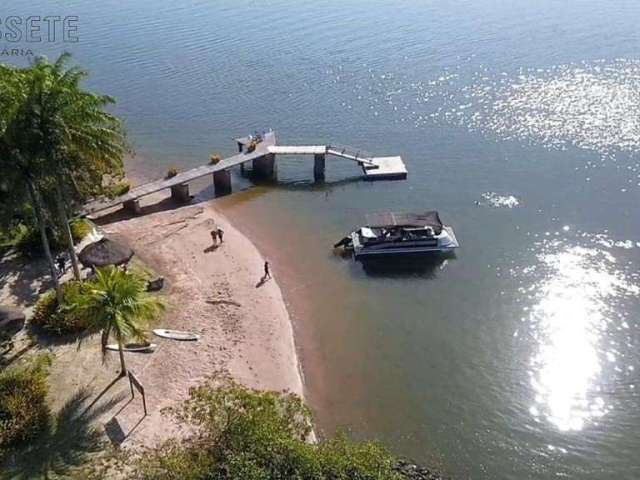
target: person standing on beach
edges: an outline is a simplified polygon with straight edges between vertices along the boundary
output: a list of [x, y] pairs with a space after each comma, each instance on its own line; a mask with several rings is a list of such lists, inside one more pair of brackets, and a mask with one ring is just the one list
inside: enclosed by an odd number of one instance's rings
[[218, 226], [217, 231], [217, 235], [220, 241], [220, 243], [223, 243], [223, 239], [224, 231], [220, 228]]
[[218, 233], [217, 230], [213, 229], [210, 233], [212, 240], [214, 246], [217, 246], [217, 237]]
[[269, 262], [267, 261], [265, 261], [264, 266], [264, 277], [262, 277], [266, 280], [268, 277], [269, 279], [271, 278]]

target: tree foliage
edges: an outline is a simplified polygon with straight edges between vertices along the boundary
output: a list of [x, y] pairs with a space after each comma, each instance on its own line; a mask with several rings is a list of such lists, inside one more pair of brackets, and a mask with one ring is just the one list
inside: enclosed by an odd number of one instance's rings
[[190, 391], [190, 397], [182, 407], [169, 411], [179, 423], [187, 426], [195, 432], [186, 439], [168, 441], [157, 448], [144, 452], [131, 469], [135, 478], [142, 480], [184, 479], [189, 480], [261, 480], [284, 479], [313, 480], [390, 480], [399, 478], [393, 468], [397, 460], [376, 443], [368, 442], [361, 443], [350, 441], [344, 433], [333, 439], [318, 443], [308, 443], [312, 423], [311, 414], [300, 398], [292, 394], [258, 391], [245, 388], [226, 377], [218, 377], [206, 384]]
[[109, 184], [104, 179], [120, 180], [124, 173], [122, 159], [127, 147], [124, 130], [120, 121], [106, 109], [115, 102], [112, 98], [85, 90], [81, 84], [88, 74], [78, 67], [68, 67], [70, 54], [62, 54], [53, 64], [41, 56], [26, 68], [0, 64], [0, 180], [0, 224], [9, 225], [24, 209], [25, 203], [32, 207], [33, 217], [25, 225], [38, 227], [43, 248], [49, 264], [52, 280], [60, 297], [61, 293], [56, 277], [56, 271], [48, 243], [47, 228], [60, 231], [67, 245], [77, 280], [79, 273], [68, 217], [74, 208], [91, 197], [108, 193]]
[[112, 97], [96, 94], [83, 89], [81, 82], [87, 78], [87, 72], [76, 66], [68, 67], [70, 55], [64, 53], [53, 64], [40, 56], [28, 70], [31, 81], [32, 114], [28, 118], [31, 133], [30, 138], [38, 155], [42, 158], [51, 175], [62, 182], [71, 198], [82, 201], [89, 197], [104, 194], [104, 176], [122, 178], [123, 172], [122, 157], [126, 150], [125, 134], [120, 120], [105, 109], [116, 102]]

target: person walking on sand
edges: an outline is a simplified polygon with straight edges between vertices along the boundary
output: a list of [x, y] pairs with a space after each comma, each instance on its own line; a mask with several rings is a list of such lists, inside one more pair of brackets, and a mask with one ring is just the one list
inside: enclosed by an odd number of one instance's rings
[[218, 233], [217, 230], [213, 229], [215, 230], [211, 230], [210, 234], [212, 239], [212, 242], [214, 246], [217, 246], [217, 237]]
[[265, 280], [269, 278], [270, 280], [271, 276], [270, 271], [270, 266], [268, 261], [265, 261], [264, 266], [264, 277], [263, 277]]
[[218, 226], [217, 231], [217, 235], [219, 239], [220, 243], [223, 243], [223, 239], [224, 231], [220, 228]]

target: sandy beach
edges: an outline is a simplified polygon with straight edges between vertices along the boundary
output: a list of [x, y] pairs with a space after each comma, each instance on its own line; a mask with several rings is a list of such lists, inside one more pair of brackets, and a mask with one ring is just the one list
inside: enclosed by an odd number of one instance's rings
[[[139, 426], [135, 436], [141, 441], [163, 437], [163, 420], [158, 417], [161, 409], [185, 399], [189, 387], [196, 385], [209, 375], [218, 370], [226, 371], [243, 384], [260, 389], [287, 390], [302, 395], [303, 390], [291, 324], [278, 284], [272, 279], [262, 283], [264, 260], [254, 245], [210, 205], [202, 204], [125, 220], [105, 226], [105, 232], [123, 236], [145, 262], [167, 278], [168, 308], [162, 323], [162, 327], [196, 332], [201, 335], [200, 341], [194, 343], [157, 339], [160, 348], [136, 370], [149, 392], [150, 419]], [[224, 242], [213, 248], [210, 232], [215, 226], [224, 230]]]
[[[111, 441], [118, 445], [149, 445], [180, 433], [160, 411], [164, 408], [178, 404], [187, 397], [188, 390], [215, 372], [224, 370], [241, 383], [250, 387], [303, 394], [303, 386], [290, 319], [279, 287], [274, 278], [261, 282], [264, 271], [264, 260], [254, 245], [210, 204], [201, 203], [114, 221], [101, 221], [105, 233], [125, 240], [134, 250], [139, 260], [166, 279], [161, 294], [167, 306], [166, 312], [154, 327], [191, 331], [201, 336], [198, 342], [179, 342], [150, 335], [150, 339], [158, 345], [154, 353], [126, 353], [128, 368], [144, 383], [148, 412], [145, 418], [140, 400], [131, 401], [128, 382], [123, 379], [114, 381], [119, 365], [116, 351], [107, 353], [106, 363], [102, 361], [97, 338], [89, 338], [79, 344], [50, 342], [31, 348], [48, 350], [55, 358], [50, 376], [52, 405], [55, 412], [80, 394], [95, 411], [95, 423], [104, 427]], [[0, 293], [0, 302], [18, 304], [15, 285], [10, 274]], [[210, 232], [215, 226], [224, 229], [224, 242], [213, 249]], [[29, 283], [23, 279], [23, 289], [29, 289]], [[3, 269], [16, 267], [5, 263]], [[42, 288], [35, 281], [32, 288]]]

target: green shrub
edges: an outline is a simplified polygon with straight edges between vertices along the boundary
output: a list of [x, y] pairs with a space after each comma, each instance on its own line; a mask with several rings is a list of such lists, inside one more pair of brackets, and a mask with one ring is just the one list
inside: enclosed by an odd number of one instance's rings
[[83, 240], [93, 229], [93, 227], [91, 223], [85, 219], [75, 219], [70, 222], [70, 227], [74, 243], [77, 243]]
[[189, 398], [182, 407], [170, 411], [180, 424], [190, 425], [194, 432], [193, 436], [177, 441], [170, 441], [143, 453], [132, 470], [135, 478], [146, 480], [179, 479], [201, 480], [213, 478], [220, 479], [266, 480], [295, 478], [301, 480], [390, 480], [402, 478], [393, 470], [397, 460], [378, 444], [369, 442], [359, 443], [351, 441], [343, 433], [329, 441], [312, 444], [306, 441], [311, 431], [311, 415], [304, 403], [296, 395], [249, 390], [228, 379], [191, 389]]
[[63, 291], [63, 304], [59, 307], [56, 296], [55, 291], [51, 290], [42, 295], [35, 306], [33, 315], [30, 321], [31, 324], [42, 328], [53, 333], [60, 334], [68, 334], [79, 333], [87, 329], [87, 321], [80, 315], [72, 310], [70, 306], [76, 303], [79, 296], [86, 292], [92, 285], [87, 282], [81, 282], [71, 281], [62, 285]]
[[168, 179], [172, 178], [178, 175], [178, 169], [174, 166], [173, 166], [168, 169], [168, 170], [165, 178]]
[[[44, 255], [41, 239], [40, 232], [38, 228], [30, 226], [20, 225], [16, 230], [14, 241], [14, 245], [17, 251], [23, 256], [28, 258], [41, 257]], [[52, 252], [56, 252], [62, 250], [64, 247], [63, 243], [55, 233], [50, 228], [47, 234], [49, 241], [49, 245]]]
[[111, 198], [115, 198], [123, 195], [129, 192], [131, 188], [130, 182], [126, 181], [123, 181], [116, 183], [105, 188], [105, 193], [107, 197]]
[[0, 373], [0, 448], [9, 447], [32, 438], [46, 426], [49, 418], [49, 409], [46, 403], [48, 366], [50, 365], [50, 359], [46, 356], [39, 356], [27, 366], [10, 368]]

